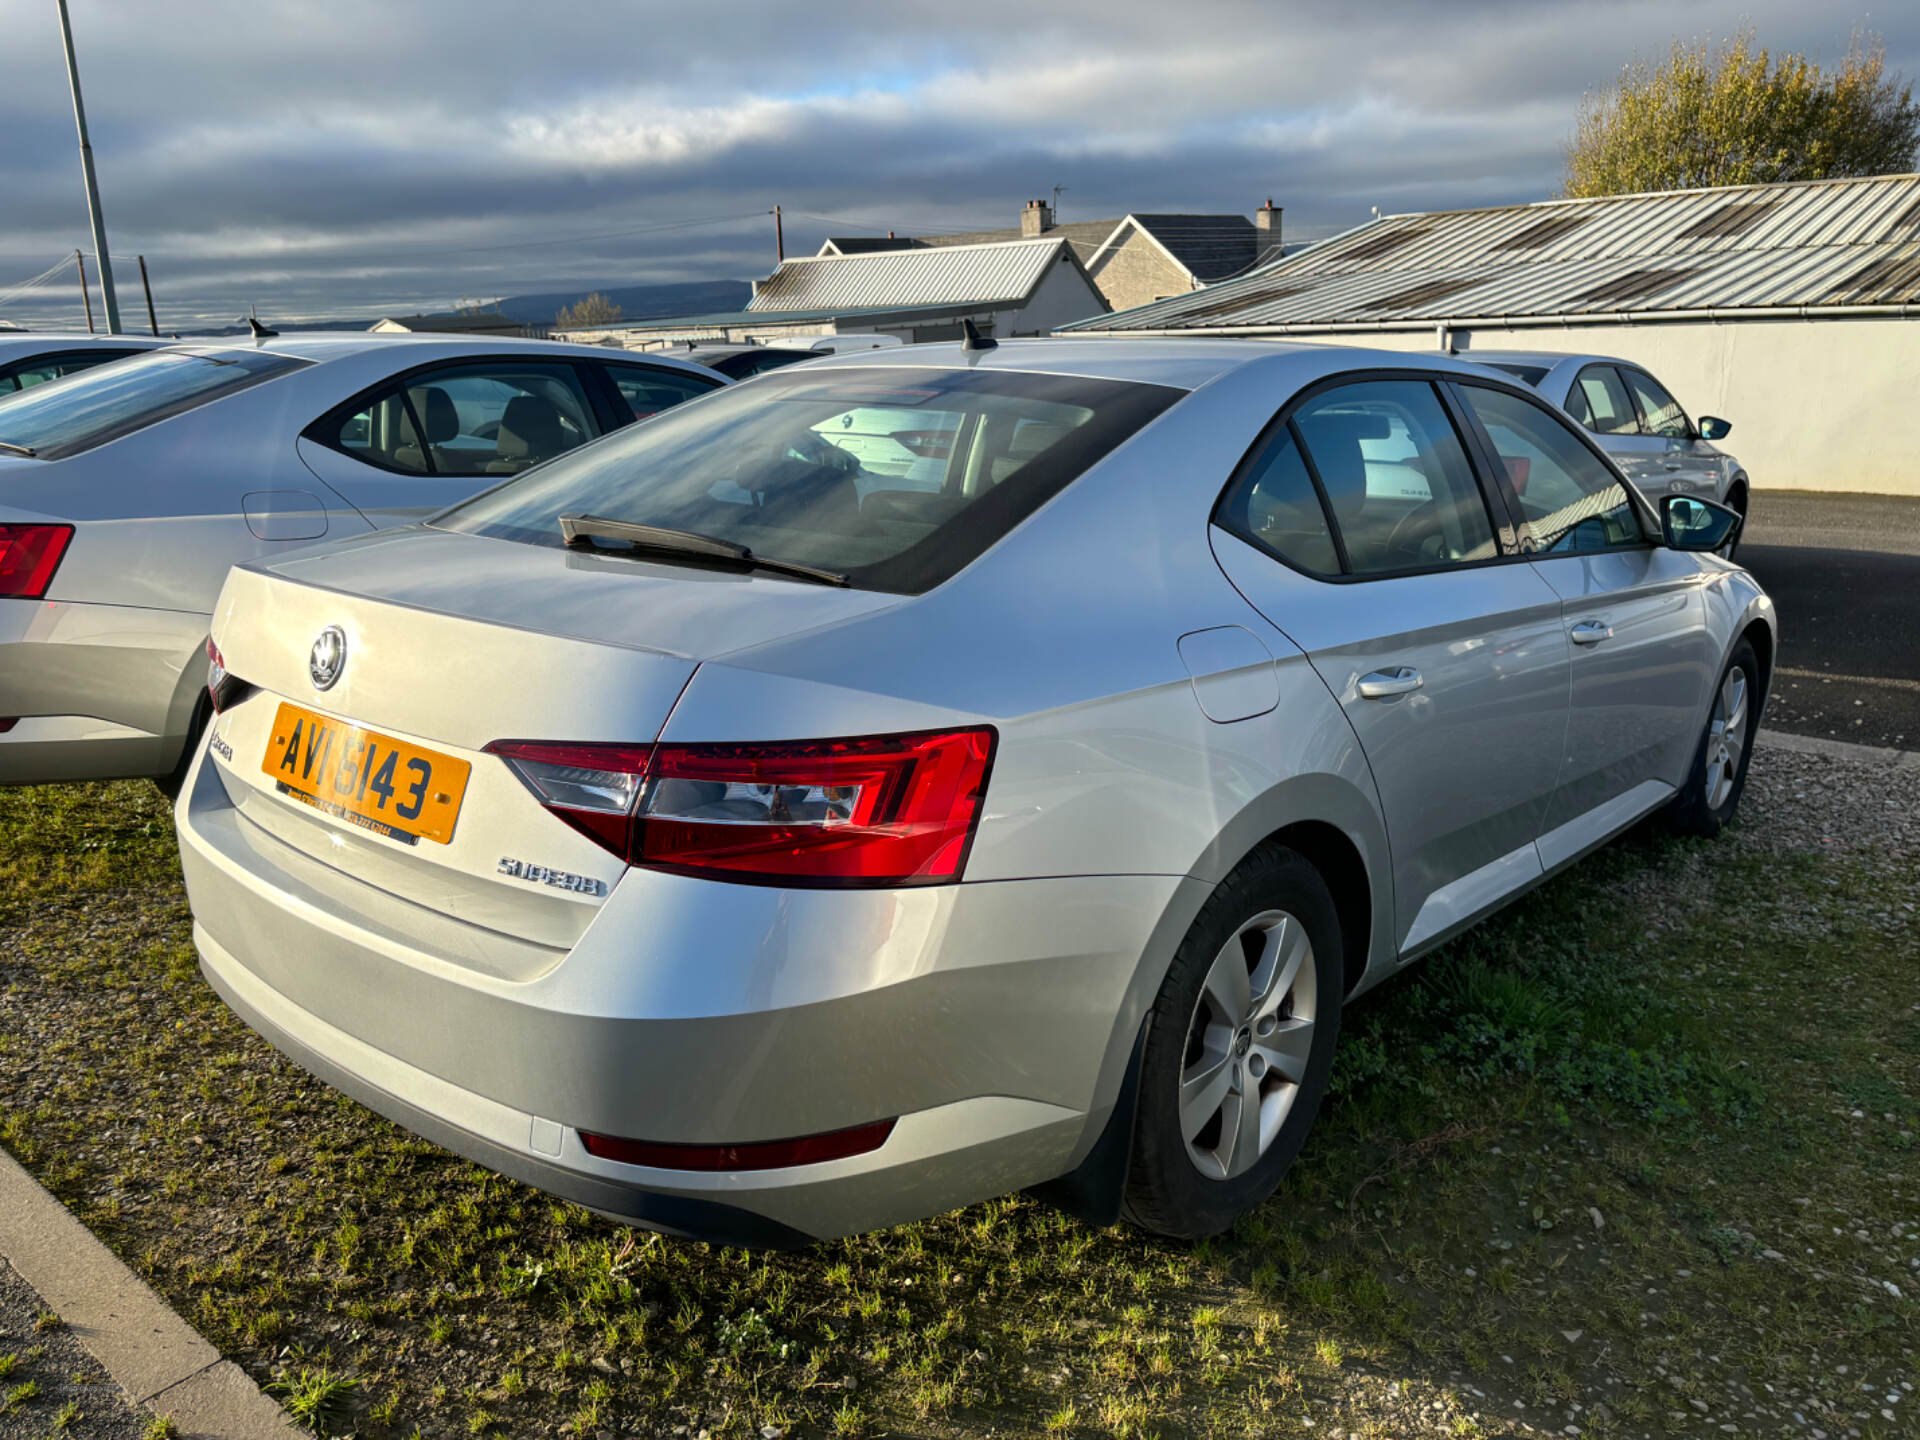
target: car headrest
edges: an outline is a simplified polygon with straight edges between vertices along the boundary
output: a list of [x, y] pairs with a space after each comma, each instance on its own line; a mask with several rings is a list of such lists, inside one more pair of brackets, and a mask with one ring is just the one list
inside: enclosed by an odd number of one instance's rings
[[457, 411], [448, 393], [439, 385], [410, 388], [409, 397], [414, 409], [426, 431], [426, 443], [434, 445], [444, 444], [459, 435], [459, 419]]
[[1328, 497], [1338, 515], [1349, 516], [1365, 503], [1367, 492], [1366, 462], [1360, 443], [1364, 438], [1378, 438], [1373, 434], [1376, 424], [1374, 417], [1324, 413], [1299, 417], [1297, 422]]
[[496, 443], [497, 454], [504, 459], [543, 459], [559, 453], [566, 448], [566, 439], [558, 409], [550, 400], [532, 395], [518, 395], [508, 402], [501, 418]]

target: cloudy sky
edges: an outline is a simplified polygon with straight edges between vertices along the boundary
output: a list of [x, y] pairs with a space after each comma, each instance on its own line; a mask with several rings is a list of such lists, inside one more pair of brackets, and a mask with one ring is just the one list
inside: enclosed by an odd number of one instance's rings
[[[1894, 68], [1920, 73], [1920, 5], [1871, 11], [1799, 1], [1411, 0], [865, 0], [542, 3], [496, 0], [70, 0], [110, 242], [129, 313], [139, 307], [135, 253], [148, 256], [164, 328], [230, 320], [251, 304], [278, 320], [446, 307], [459, 299], [596, 285], [762, 276], [773, 263], [772, 205], [784, 206], [789, 254], [810, 252], [824, 235], [971, 229], [1013, 224], [1023, 201], [1062, 184], [1061, 219], [1097, 219], [1136, 210], [1249, 211], [1268, 195], [1285, 208], [1288, 238], [1323, 237], [1384, 211], [1536, 199], [1552, 194], [1579, 96], [1681, 36], [1726, 33], [1749, 19], [1764, 44], [1839, 59], [1858, 25], [1881, 32]], [[15, 288], [90, 242], [54, 0], [0, 0], [0, 317], [35, 326], [81, 321], [73, 270], [21, 295]]]

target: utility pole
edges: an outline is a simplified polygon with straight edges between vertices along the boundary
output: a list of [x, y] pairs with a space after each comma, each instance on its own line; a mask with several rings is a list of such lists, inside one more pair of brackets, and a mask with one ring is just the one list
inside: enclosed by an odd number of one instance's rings
[[159, 334], [146, 263], [143, 254], [137, 256], [150, 323], [151, 332], [155, 337]]
[[773, 210], [776, 232], [776, 249], [777, 261], [784, 262], [784, 247], [782, 225], [782, 207], [777, 203]]
[[88, 134], [66, 0], [56, 0], [58, 10], [74, 108], [93, 236], [100, 273], [106, 322], [109, 334], [121, 333], [119, 314], [97, 185], [94, 162]]
[[93, 314], [85, 269], [83, 252], [76, 247], [75, 254], [89, 334], [95, 333]]

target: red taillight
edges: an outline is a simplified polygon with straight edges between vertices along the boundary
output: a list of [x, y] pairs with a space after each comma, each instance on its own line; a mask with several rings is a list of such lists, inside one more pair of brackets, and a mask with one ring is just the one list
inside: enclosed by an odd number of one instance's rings
[[503, 757], [549, 810], [636, 866], [757, 883], [821, 886], [877, 887], [942, 883], [960, 879], [984, 795], [996, 737], [990, 728], [822, 741], [641, 747], [497, 741], [486, 749]]
[[43, 596], [75, 532], [71, 525], [38, 525], [0, 524], [0, 598], [39, 598]]
[[622, 1163], [657, 1168], [708, 1172], [781, 1168], [846, 1158], [875, 1151], [885, 1143], [896, 1123], [893, 1118], [842, 1130], [785, 1140], [734, 1145], [702, 1145], [637, 1141], [581, 1132], [583, 1147], [593, 1156]]
[[254, 687], [228, 672], [223, 656], [215, 643], [210, 637], [205, 647], [208, 660], [208, 675], [206, 687], [212, 709], [216, 714], [221, 713], [251, 693]]

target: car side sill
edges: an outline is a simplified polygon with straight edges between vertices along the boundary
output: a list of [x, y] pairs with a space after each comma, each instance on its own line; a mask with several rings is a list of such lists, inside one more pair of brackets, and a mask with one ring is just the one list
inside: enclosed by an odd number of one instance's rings
[[1612, 839], [1666, 803], [1675, 793], [1675, 786], [1651, 778], [1444, 887], [1424, 902], [1401, 948], [1401, 965], [1425, 954]]

